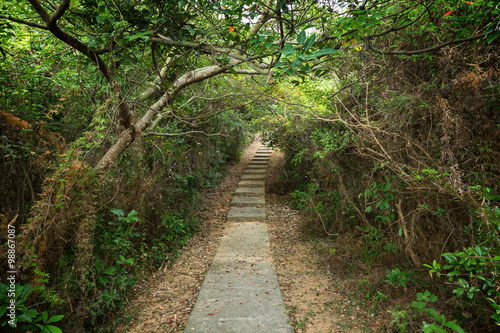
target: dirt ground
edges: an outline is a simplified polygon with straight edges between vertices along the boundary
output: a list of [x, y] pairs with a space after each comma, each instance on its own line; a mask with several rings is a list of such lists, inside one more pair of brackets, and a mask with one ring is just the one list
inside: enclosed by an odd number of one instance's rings
[[[296, 331], [312, 333], [377, 331], [380, 324], [355, 302], [343, 294], [344, 283], [330, 274], [314, 250], [314, 244], [303, 235], [300, 230], [301, 222], [298, 212], [291, 209], [285, 195], [280, 194], [280, 175], [282, 171], [283, 156], [276, 152], [272, 155], [266, 182], [266, 208], [270, 240], [283, 297], [290, 316], [290, 322]], [[129, 297], [129, 305], [121, 321], [120, 325], [114, 328], [114, 332], [182, 332], [220, 241], [234, 192], [246, 165], [260, 146], [261, 142], [254, 142], [247, 147], [240, 163], [229, 168], [229, 172], [220, 186], [204, 194], [200, 218], [200, 228], [172, 266], [165, 267], [150, 276], [145, 277], [137, 284], [133, 293]]]

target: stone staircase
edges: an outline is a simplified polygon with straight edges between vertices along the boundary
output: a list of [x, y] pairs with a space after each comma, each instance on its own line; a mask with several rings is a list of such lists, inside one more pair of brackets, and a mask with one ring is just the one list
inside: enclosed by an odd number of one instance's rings
[[289, 333], [293, 332], [288, 320], [269, 247], [269, 240], [266, 223], [265, 198], [265, 177], [272, 150], [262, 146], [256, 153], [244, 172], [233, 199], [231, 208], [228, 214], [228, 222], [213, 262], [208, 272], [187, 323], [184, 332], [224, 332], [245, 333], [258, 332]]

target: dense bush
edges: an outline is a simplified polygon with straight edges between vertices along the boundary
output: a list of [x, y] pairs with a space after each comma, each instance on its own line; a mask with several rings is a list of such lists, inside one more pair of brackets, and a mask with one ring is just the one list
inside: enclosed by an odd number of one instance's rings
[[[492, 330], [500, 318], [499, 306], [500, 295], [494, 282], [500, 269], [500, 229], [498, 207], [500, 189], [497, 177], [500, 165], [498, 158], [498, 102], [499, 90], [498, 63], [487, 62], [498, 48], [497, 46], [480, 47], [473, 53], [465, 48], [455, 48], [451, 54], [446, 48], [431, 55], [377, 58], [361, 52], [345, 51], [350, 58], [349, 69], [358, 75], [341, 79], [333, 73], [322, 80], [333, 83], [320, 85], [312, 79], [296, 88], [283, 88], [281, 95], [302, 94], [300, 106], [287, 106], [287, 115], [277, 127], [269, 132], [269, 140], [285, 152], [287, 180], [293, 187], [292, 204], [307, 215], [305, 230], [340, 242], [341, 238], [356, 239], [336, 249], [327, 258], [332, 266], [345, 270], [344, 258], [359, 258], [362, 265], [356, 269], [372, 269], [378, 267], [407, 267], [410, 263], [416, 273], [427, 266], [436, 283], [444, 287], [436, 290], [441, 298], [454, 300], [455, 309], [462, 309], [459, 317], [465, 324], [481, 330]], [[485, 60], [489, 65], [483, 71], [478, 64]], [[468, 316], [484, 319], [480, 321], [469, 321]], [[335, 93], [342, 84], [349, 88]]]

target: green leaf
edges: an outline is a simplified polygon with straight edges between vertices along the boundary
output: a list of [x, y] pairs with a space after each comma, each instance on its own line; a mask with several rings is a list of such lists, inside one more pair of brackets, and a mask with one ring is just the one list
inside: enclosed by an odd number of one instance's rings
[[297, 41], [299, 45], [303, 45], [305, 43], [306, 39], [306, 34], [305, 30], [302, 30], [299, 34], [297, 38]]
[[279, 52], [288, 57], [296, 53], [296, 51], [292, 45], [290, 44], [286, 44], [284, 49]]
[[465, 331], [455, 322], [457, 321], [451, 321], [443, 324], [443, 326], [453, 329], [456, 332], [461, 333], [465, 333]]
[[51, 332], [49, 333], [62, 333], [62, 330], [59, 328], [55, 326], [51, 325], [46, 325], [48, 326], [44, 326]]
[[24, 313], [22, 314], [17, 316], [18, 320], [22, 322], [32, 323], [33, 322], [32, 317], [27, 315]]
[[426, 307], [426, 303], [424, 302], [413, 301], [411, 305], [413, 308], [422, 309]]
[[147, 39], [149, 38], [145, 37], [145, 36], [150, 34], [150, 31], [146, 31], [144, 32], [140, 32], [135, 34], [131, 36], [124, 37], [130, 41], [140, 38]]
[[124, 217], [124, 214], [123, 210], [115, 208], [112, 208], [111, 210], [110, 208], [110, 212], [118, 216], [123, 217]]
[[285, 63], [281, 61], [275, 64], [274, 68], [278, 68], [284, 65]]
[[306, 51], [313, 45], [316, 40], [316, 34], [313, 34], [313, 35], [309, 37], [306, 41], [304, 46], [304, 50], [306, 50]]
[[62, 320], [63, 317], [64, 319], [64, 315], [55, 315], [57, 316], [53, 316], [45, 322], [46, 324], [56, 322]]
[[186, 25], [185, 27], [189, 32], [191, 35], [195, 35], [196, 33], [195, 29], [191, 26], [190, 25]]
[[229, 67], [228, 68], [229, 72], [230, 72], [234, 75], [238, 75], [238, 74], [235, 69], [231, 66]]
[[38, 314], [37, 310], [33, 309], [22, 309], [23, 314], [31, 318], [35, 318]]
[[434, 309], [432, 308], [426, 308], [425, 311], [435, 320], [441, 323], [447, 322], [446, 321], [445, 316], [440, 313]]
[[105, 274], [113, 275], [114, 273], [117, 269], [115, 266], [111, 266], [107, 268], [102, 272]]
[[101, 283], [101, 284], [106, 285], [108, 283], [109, 279], [110, 278], [106, 277], [99, 276], [98, 279]]
[[488, 35], [487, 38], [487, 43], [490, 44], [492, 42], [499, 36], [500, 32], [500, 31], [497, 31], [493, 33]]
[[319, 56], [328, 55], [330, 54], [334, 54], [338, 52], [336, 49], [330, 48], [324, 48], [326, 49], [322, 49], [315, 52], [314, 55], [318, 57]]

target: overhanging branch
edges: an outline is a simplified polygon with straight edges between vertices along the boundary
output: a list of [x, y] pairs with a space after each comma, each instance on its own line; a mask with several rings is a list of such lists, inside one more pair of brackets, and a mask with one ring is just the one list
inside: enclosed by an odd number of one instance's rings
[[203, 131], [187, 131], [189, 132], [173, 133], [167, 133], [153, 132], [149, 132], [144, 135], [147, 136], [169, 136], [169, 137], [186, 135], [195, 134], [202, 134], [208, 137], [210, 136], [214, 136], [231, 137], [230, 135], [220, 133], [209, 134], [211, 133], [206, 133]]
[[18, 19], [9, 15], [0, 15], [0, 19], [1, 18], [14, 22], [22, 24], [33, 27], [44, 30], [49, 30], [47, 27], [39, 24], [27, 21], [20, 19]]
[[416, 55], [425, 53], [435, 51], [444, 47], [450, 45], [468, 42], [469, 41], [473, 41], [485, 37], [485, 33], [483, 33], [478, 35], [460, 39], [454, 40], [450, 40], [441, 44], [428, 48], [419, 50], [411, 51], [383, 51], [376, 48], [372, 46], [370, 38], [366, 37], [362, 37], [363, 41], [364, 41], [367, 48], [373, 52], [385, 55]]
[[228, 55], [229, 57], [239, 61], [247, 63], [257, 74], [261, 74], [265, 75], [270, 73], [262, 67], [269, 67], [266, 65], [262, 66], [258, 64], [254, 63], [252, 58], [242, 55], [241, 51], [237, 50], [236, 53], [233, 49], [208, 45], [194, 42], [173, 40], [172, 38], [158, 34], [159, 38], [157, 37], [151, 37], [151, 41], [156, 42], [160, 44], [172, 46], [187, 47], [195, 49], [200, 49], [206, 51], [210, 53], [220, 53]]

